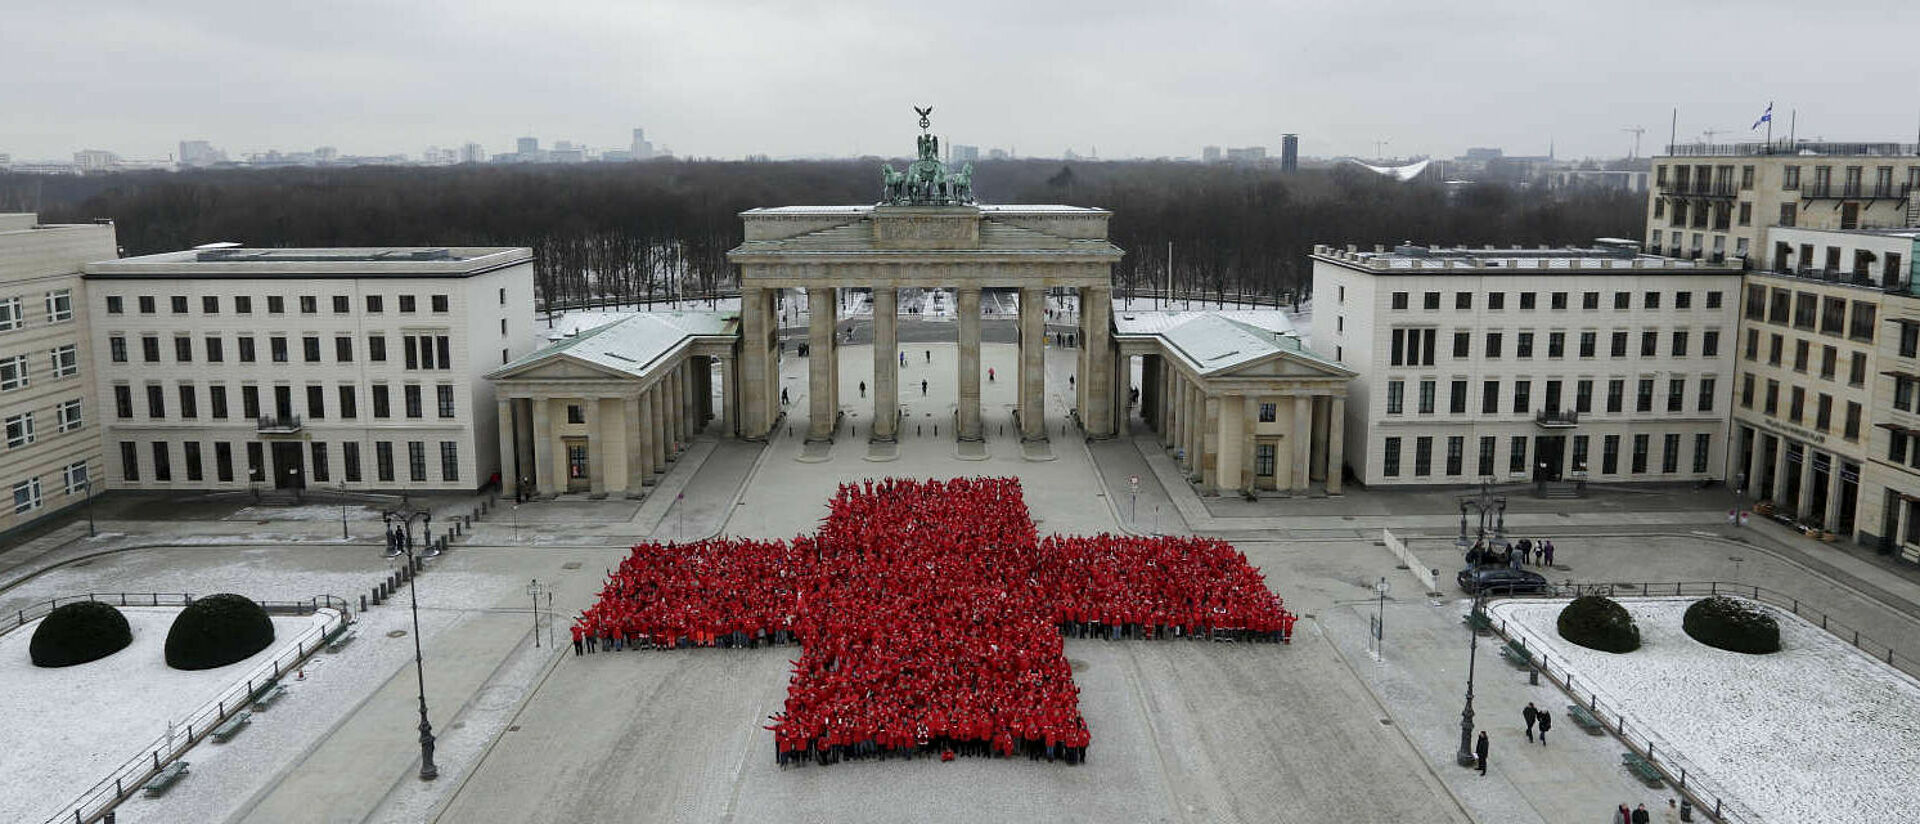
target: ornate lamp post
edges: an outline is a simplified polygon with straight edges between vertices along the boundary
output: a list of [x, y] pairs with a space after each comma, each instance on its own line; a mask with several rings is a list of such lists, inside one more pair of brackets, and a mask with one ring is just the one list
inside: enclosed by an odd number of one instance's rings
[[1459, 749], [1456, 755], [1457, 763], [1466, 766], [1473, 766], [1477, 760], [1472, 741], [1474, 712], [1473, 708], [1475, 669], [1477, 654], [1478, 629], [1473, 619], [1480, 614], [1484, 604], [1484, 590], [1476, 592], [1468, 622], [1470, 637], [1469, 673], [1465, 696], [1465, 703], [1461, 718], [1461, 736]]
[[[1460, 516], [1460, 532], [1455, 544], [1464, 551], [1484, 540], [1487, 549], [1504, 550], [1508, 544], [1504, 531], [1504, 511], [1507, 501], [1503, 496], [1492, 495], [1488, 482], [1483, 479], [1480, 491], [1476, 496], [1459, 498]], [[1470, 507], [1478, 514], [1477, 531], [1470, 538], [1466, 513]]]
[[[418, 776], [423, 780], [437, 779], [438, 772], [433, 760], [435, 740], [428, 718], [428, 711], [424, 693], [424, 679], [423, 658], [418, 619], [417, 578], [409, 588], [416, 655], [416, 671], [419, 693], [419, 741], [421, 748], [421, 766]], [[387, 529], [388, 548], [385, 554], [388, 558], [407, 557], [411, 575], [417, 572], [412, 535], [414, 521], [421, 521], [423, 525], [423, 540], [431, 537], [431, 512], [424, 510], [400, 511], [388, 510], [383, 512], [383, 521]], [[397, 537], [392, 529], [397, 522], [403, 530]], [[435, 553], [423, 553], [423, 557], [432, 557]]]

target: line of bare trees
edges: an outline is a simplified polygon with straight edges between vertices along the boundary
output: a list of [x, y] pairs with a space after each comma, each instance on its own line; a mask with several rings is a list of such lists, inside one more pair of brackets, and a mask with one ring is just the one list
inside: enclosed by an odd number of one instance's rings
[[[740, 211], [758, 206], [864, 203], [878, 199], [880, 158], [853, 161], [738, 162], [686, 161], [579, 165], [235, 169], [74, 177], [0, 174], [0, 211], [34, 210], [51, 222], [113, 218], [126, 254], [146, 254], [224, 240], [253, 246], [514, 245], [535, 249], [537, 289], [544, 299], [565, 303], [653, 300], [717, 294], [735, 286], [725, 252], [741, 241]], [[1266, 167], [1159, 162], [1072, 162], [1030, 160], [984, 162], [977, 165], [975, 188], [985, 202], [1090, 204], [1112, 210], [1111, 238], [1128, 253], [1115, 272], [1121, 290], [1172, 289], [1180, 295], [1275, 301], [1307, 287], [1312, 244], [1440, 243], [1450, 245], [1584, 243], [1597, 236], [1640, 236], [1644, 199], [1615, 191], [1546, 192], [1543, 188], [1484, 184], [1449, 190], [1435, 183], [1398, 183], [1351, 166], [1286, 173]]]

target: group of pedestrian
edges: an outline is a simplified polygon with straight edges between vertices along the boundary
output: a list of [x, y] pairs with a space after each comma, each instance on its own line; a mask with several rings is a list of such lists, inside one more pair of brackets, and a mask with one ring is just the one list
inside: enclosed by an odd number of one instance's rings
[[819, 532], [787, 542], [732, 538], [637, 546], [610, 576], [597, 603], [578, 617], [573, 628], [576, 655], [606, 650], [802, 644], [784, 709], [771, 718], [778, 764], [785, 765], [913, 755], [1024, 757], [1081, 763], [1090, 741], [1062, 637], [1287, 641], [1294, 619], [1238, 550], [1211, 538], [1038, 537], [1015, 478], [964, 478], [945, 481], [885, 480], [842, 485]]
[[[1653, 818], [1643, 802], [1630, 810], [1626, 804], [1619, 805], [1610, 820], [1614, 824], [1651, 824]], [[1677, 824], [1690, 819], [1689, 813], [1684, 812], [1676, 799], [1668, 798], [1666, 807], [1662, 809], [1662, 824]]]
[[1466, 560], [1469, 566], [1507, 566], [1517, 570], [1529, 565], [1548, 567], [1554, 566], [1554, 545], [1550, 539], [1539, 539], [1521, 538], [1510, 542], [1505, 549], [1490, 548], [1484, 539], [1477, 540], [1467, 553]]
[[1537, 725], [1539, 743], [1545, 747], [1552, 720], [1550, 711], [1538, 708], [1530, 701], [1521, 713], [1526, 724], [1526, 733], [1529, 744], [1535, 740], [1535, 729]]

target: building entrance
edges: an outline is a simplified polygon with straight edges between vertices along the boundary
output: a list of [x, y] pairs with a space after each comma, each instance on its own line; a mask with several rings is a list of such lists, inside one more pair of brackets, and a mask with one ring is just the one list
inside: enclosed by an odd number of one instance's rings
[[274, 488], [279, 489], [305, 489], [304, 451], [301, 442], [276, 442], [272, 444], [273, 473]]
[[1563, 459], [1566, 436], [1535, 436], [1535, 450], [1538, 469], [1535, 480], [1540, 481], [1555, 482], [1563, 479]]

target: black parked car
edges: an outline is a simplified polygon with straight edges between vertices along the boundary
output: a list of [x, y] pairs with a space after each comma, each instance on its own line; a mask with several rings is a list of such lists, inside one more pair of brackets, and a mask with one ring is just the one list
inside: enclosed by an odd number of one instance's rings
[[1456, 578], [1459, 587], [1471, 595], [1484, 590], [1490, 594], [1534, 593], [1548, 591], [1550, 586], [1544, 577], [1528, 570], [1503, 567], [1482, 567], [1461, 569]]

